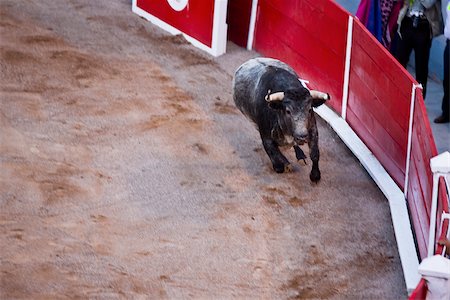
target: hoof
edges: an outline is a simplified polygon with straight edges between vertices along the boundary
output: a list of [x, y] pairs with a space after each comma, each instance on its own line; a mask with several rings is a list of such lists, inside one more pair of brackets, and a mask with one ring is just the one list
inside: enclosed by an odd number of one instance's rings
[[321, 177], [321, 174], [319, 170], [312, 170], [310, 174], [310, 179], [312, 182], [316, 182], [320, 181]]
[[307, 158], [303, 151], [302, 150], [298, 145], [294, 145], [295, 154], [298, 161], [303, 160], [305, 160]]
[[289, 163], [290, 164], [282, 165], [273, 165], [273, 169], [278, 173], [288, 173], [293, 171], [293, 168], [291, 164]]
[[306, 166], [307, 164], [307, 163], [306, 159], [300, 159], [302, 160], [298, 160], [298, 163], [303, 166]]
[[293, 171], [293, 168], [291, 164], [287, 164], [286, 166], [285, 164], [284, 171], [285, 173], [289, 173]]

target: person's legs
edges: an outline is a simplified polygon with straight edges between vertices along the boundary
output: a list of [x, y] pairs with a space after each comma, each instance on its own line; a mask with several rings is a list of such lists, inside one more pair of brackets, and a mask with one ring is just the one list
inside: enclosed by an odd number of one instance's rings
[[450, 70], [449, 66], [450, 48], [450, 41], [448, 38], [446, 41], [446, 46], [444, 52], [444, 77], [443, 84], [444, 94], [442, 106], [443, 115], [447, 117], [447, 119], [449, 119], [450, 111], [449, 113], [450, 99]]
[[418, 82], [422, 84], [423, 88], [423, 97], [425, 100], [426, 94], [428, 74], [428, 67], [430, 52], [432, 37], [431, 39], [430, 26], [427, 20], [421, 20], [418, 26], [415, 31], [413, 38], [413, 44], [415, 55], [415, 64], [416, 78]]
[[446, 41], [446, 46], [444, 52], [444, 78], [443, 83], [444, 95], [442, 101], [442, 115], [438, 117], [433, 121], [436, 123], [446, 123], [450, 121], [450, 113], [449, 109], [450, 103], [450, 70], [449, 66], [450, 46], [450, 41], [448, 38]]
[[411, 19], [406, 18], [402, 21], [401, 30], [401, 36], [399, 36], [397, 32], [396, 35], [397, 35], [396, 40], [395, 51], [394, 56], [404, 68], [406, 68], [412, 51], [412, 35], [413, 31]]

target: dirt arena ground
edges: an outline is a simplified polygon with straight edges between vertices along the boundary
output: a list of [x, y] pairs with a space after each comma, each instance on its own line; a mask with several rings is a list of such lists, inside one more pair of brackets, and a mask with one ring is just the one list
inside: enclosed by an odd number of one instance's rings
[[[306, 298], [357, 299], [405, 299], [406, 292], [387, 201], [355, 158], [326, 124], [319, 119], [322, 181], [316, 185], [309, 182], [310, 166], [295, 165], [294, 173], [280, 175], [273, 172], [255, 129], [233, 106], [231, 94], [232, 74], [237, 66], [255, 54], [229, 43], [227, 55], [213, 58], [197, 50], [177, 36], [170, 36], [131, 12], [130, 0], [57, 0], [24, 1], [0, 0], [0, 80], [1, 84], [0, 129], [1, 147], [0, 198], [0, 299], [128, 298], [137, 299], [227, 299], [231, 298], [270, 299]], [[295, 161], [292, 150], [287, 157]]]

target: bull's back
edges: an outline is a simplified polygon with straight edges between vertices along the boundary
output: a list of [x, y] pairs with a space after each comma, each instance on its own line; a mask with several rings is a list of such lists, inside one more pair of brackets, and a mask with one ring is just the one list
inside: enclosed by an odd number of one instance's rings
[[265, 101], [263, 97], [257, 97], [259, 90], [257, 89], [261, 89], [260, 82], [261, 77], [265, 74], [270, 66], [283, 69], [297, 76], [293, 69], [281, 61], [269, 58], [255, 58], [249, 60], [241, 65], [236, 71], [233, 81], [233, 98], [237, 108], [249, 118], [255, 122], [256, 121], [258, 106], [262, 104]]

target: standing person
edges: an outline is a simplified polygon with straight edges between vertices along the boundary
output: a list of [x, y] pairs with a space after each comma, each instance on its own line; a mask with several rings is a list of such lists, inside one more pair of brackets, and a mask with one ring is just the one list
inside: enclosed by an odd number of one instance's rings
[[450, 103], [450, 77], [449, 60], [450, 54], [449, 50], [450, 46], [450, 1], [443, 1], [447, 3], [442, 3], [442, 14], [444, 19], [446, 17], [444, 34], [446, 38], [446, 46], [444, 52], [444, 78], [443, 83], [444, 95], [442, 101], [442, 115], [438, 117], [433, 121], [436, 123], [446, 123], [450, 122], [450, 113], [449, 109]]
[[398, 23], [398, 35], [397, 48], [395, 52], [395, 56], [400, 63], [406, 68], [412, 49], [415, 53], [416, 80], [423, 85], [423, 96], [425, 99], [428, 74], [428, 65], [432, 38], [439, 35], [443, 32], [441, 9], [441, 0], [405, 0], [404, 5], [399, 14]]

